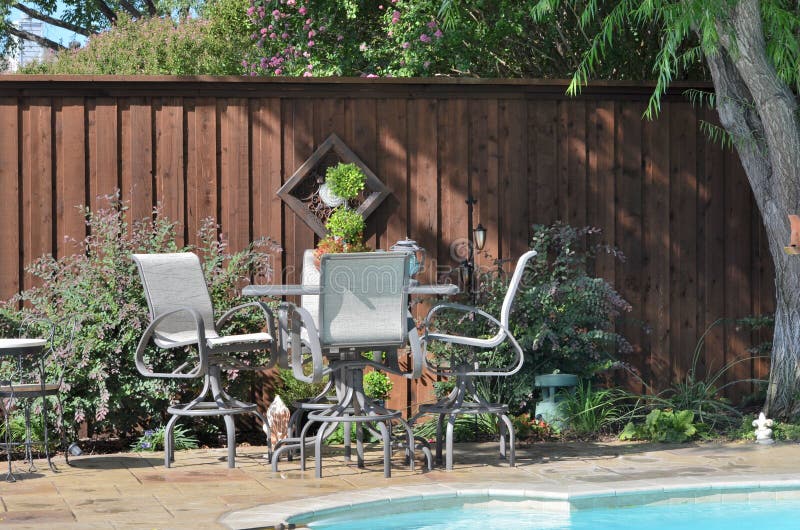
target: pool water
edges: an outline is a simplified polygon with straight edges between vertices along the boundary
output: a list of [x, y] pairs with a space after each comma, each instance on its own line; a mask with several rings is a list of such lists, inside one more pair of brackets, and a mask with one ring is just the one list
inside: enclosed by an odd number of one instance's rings
[[[705, 502], [686, 504], [664, 504], [617, 508], [590, 509], [560, 513], [548, 513], [525, 507], [525, 502], [488, 502], [428, 510], [424, 509], [357, 519], [345, 512], [337, 512], [328, 518], [315, 520], [307, 525], [316, 530], [333, 530], [416, 529], [425, 530], [498, 529], [596, 530], [600, 529], [627, 530], [728, 530], [766, 528], [770, 530], [800, 530], [800, 500], [793, 499], [784, 501], [721, 502]], [[374, 507], [372, 512], [381, 512], [380, 507]], [[413, 510], [415, 505], [409, 503], [408, 509]]]

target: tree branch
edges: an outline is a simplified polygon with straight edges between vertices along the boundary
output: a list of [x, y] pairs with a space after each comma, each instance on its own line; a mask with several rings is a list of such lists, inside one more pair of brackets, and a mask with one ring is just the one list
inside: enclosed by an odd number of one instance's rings
[[145, 4], [147, 5], [147, 9], [150, 16], [156, 16], [158, 12], [153, 0], [145, 0]]
[[8, 25], [6, 28], [9, 33], [19, 38], [35, 42], [49, 49], [57, 51], [65, 49], [65, 47], [58, 43], [44, 37], [41, 37], [32, 33], [19, 29], [12, 25]]
[[102, 0], [95, 0], [96, 4], [99, 9], [111, 24], [116, 23], [117, 17], [115, 12]]
[[64, 28], [73, 32], [87, 37], [94, 33], [88, 29], [62, 20], [51, 17], [43, 13], [33, 9], [20, 3], [16, 3], [11, 6], [31, 17], [42, 21], [48, 24]]
[[132, 17], [137, 18], [142, 18], [143, 16], [142, 12], [137, 9], [136, 7], [126, 0], [119, 0], [120, 6], [122, 6]]

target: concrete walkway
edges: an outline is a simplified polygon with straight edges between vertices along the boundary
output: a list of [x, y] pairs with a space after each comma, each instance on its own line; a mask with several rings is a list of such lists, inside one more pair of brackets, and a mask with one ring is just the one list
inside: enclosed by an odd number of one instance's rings
[[309, 471], [301, 472], [297, 462], [282, 462], [280, 473], [271, 472], [261, 447], [240, 447], [236, 470], [227, 469], [225, 449], [178, 451], [173, 469], [164, 469], [161, 453], [127, 453], [77, 457], [68, 468], [61, 457], [57, 458], [58, 473], [48, 470], [45, 462], [38, 461], [39, 473], [23, 473], [27, 467], [19, 463], [18, 483], [0, 482], [0, 526], [23, 528], [177, 528], [198, 529], [252, 526], [253, 517], [265, 513], [258, 526], [276, 524], [283, 516], [275, 506], [313, 508], [322, 502], [315, 498], [348, 491], [351, 499], [373, 499], [376, 487], [396, 496], [401, 491], [433, 492], [443, 488], [498, 487], [571, 495], [604, 491], [618, 494], [644, 488], [670, 488], [717, 485], [800, 484], [800, 444], [785, 443], [762, 447], [751, 443], [676, 445], [614, 443], [542, 443], [518, 448], [518, 467], [511, 469], [498, 461], [495, 444], [457, 444], [454, 471], [410, 472], [396, 459], [392, 479], [383, 479], [381, 453], [376, 447], [368, 453], [366, 470], [343, 464], [341, 456], [330, 450], [326, 457], [321, 481], [313, 477], [313, 462], [309, 460]]

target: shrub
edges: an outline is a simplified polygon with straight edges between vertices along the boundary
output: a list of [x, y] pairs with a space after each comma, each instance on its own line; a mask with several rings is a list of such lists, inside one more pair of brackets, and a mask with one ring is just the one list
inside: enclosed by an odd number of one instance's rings
[[[152, 452], [158, 451], [164, 449], [165, 433], [165, 427], [162, 426], [153, 430], [145, 430], [141, 437], [131, 446], [132, 451], [137, 452], [141, 452], [145, 451]], [[175, 450], [194, 449], [198, 447], [198, 443], [197, 439], [190, 435], [188, 431], [181, 425], [176, 425], [173, 429], [173, 445]]]
[[[6, 304], [6, 310], [11, 311], [19, 301], [25, 302], [21, 314], [63, 322], [76, 315], [80, 319], [71, 350], [66, 351], [66, 339], [55, 343], [56, 356], [63, 365], [66, 395], [64, 402], [66, 424], [87, 421], [90, 432], [109, 432], [127, 437], [154, 419], [163, 422], [167, 406], [183, 398], [183, 392], [194, 396], [199, 389], [186, 386], [202, 384], [200, 380], [183, 383], [157, 378], [143, 378], [136, 369], [132, 359], [138, 342], [149, 321], [142, 287], [130, 254], [179, 251], [175, 238], [175, 223], [164, 218], [157, 209], [152, 218], [129, 222], [126, 208], [118, 198], [111, 198], [110, 207], [92, 212], [84, 208], [89, 235], [82, 241], [76, 254], [56, 259], [48, 255], [35, 260], [27, 270], [37, 280], [36, 286], [21, 293]], [[230, 253], [224, 240], [218, 239], [216, 224], [208, 218], [200, 231], [197, 246], [184, 249], [196, 251], [201, 257], [210, 293], [217, 312], [247, 301], [239, 295], [240, 285], [252, 276], [269, 276], [271, 272], [269, 251], [275, 250], [268, 240], [257, 241], [241, 252]], [[224, 331], [252, 329], [261, 324], [254, 312], [234, 320]], [[176, 350], [157, 352], [160, 358], [182, 354]], [[60, 332], [57, 336], [68, 337], [69, 333]], [[154, 359], [155, 348], [147, 353]]]
[[629, 397], [625, 392], [619, 389], [594, 389], [589, 381], [581, 381], [573, 392], [562, 392], [562, 399], [560, 403], [570, 429], [574, 434], [580, 437], [595, 437], [620, 423], [626, 414], [624, 401]]
[[691, 440], [700, 434], [698, 427], [694, 422], [694, 413], [688, 410], [674, 411], [670, 409], [654, 409], [646, 416], [645, 423], [636, 425], [632, 422], [628, 423], [619, 437], [622, 440], [645, 440], [672, 443], [681, 443]]
[[274, 393], [281, 396], [281, 398], [288, 407], [293, 407], [293, 403], [318, 396], [324, 389], [326, 383], [307, 383], [299, 380], [293, 377], [291, 369], [279, 369]]
[[532, 418], [528, 413], [524, 413], [511, 418], [516, 432], [517, 439], [531, 441], [546, 441], [555, 438], [557, 431], [553, 426], [540, 419]]
[[341, 163], [327, 168], [325, 181], [328, 185], [333, 193], [345, 200], [354, 199], [365, 188], [366, 176], [358, 165], [354, 163]]
[[[455, 442], [471, 442], [476, 441], [481, 434], [494, 436], [499, 432], [496, 415], [482, 413], [473, 415], [457, 415], [454, 422], [454, 433], [453, 438]], [[436, 433], [436, 425], [437, 419], [435, 416], [434, 419], [415, 425], [413, 429], [415, 435], [427, 440], [434, 440]]]
[[[551, 226], [535, 225], [531, 246], [538, 254], [531, 263], [515, 300], [510, 325], [511, 331], [524, 351], [525, 364], [514, 377], [481, 378], [478, 389], [490, 400], [508, 403], [513, 414], [523, 412], [533, 405], [534, 373], [552, 373], [555, 369], [588, 378], [614, 362], [614, 353], [631, 352], [631, 344], [613, 330], [616, 318], [630, 309], [630, 305], [603, 279], [590, 276], [588, 270], [597, 253], [602, 250], [620, 256], [615, 249], [590, 241], [600, 230], [589, 227], [577, 228], [558, 223]], [[498, 317], [508, 287], [508, 277], [495, 271], [480, 275], [480, 287], [476, 302], [464, 301]], [[434, 325], [445, 331], [467, 336], [486, 336], [495, 334], [495, 328], [482, 318], [461, 313], [442, 313]], [[498, 348], [477, 354], [481, 364], [488, 366], [504, 366], [510, 361], [512, 352], [507, 342]], [[461, 356], [471, 356], [473, 352], [432, 342], [429, 349], [441, 360], [457, 359]]]

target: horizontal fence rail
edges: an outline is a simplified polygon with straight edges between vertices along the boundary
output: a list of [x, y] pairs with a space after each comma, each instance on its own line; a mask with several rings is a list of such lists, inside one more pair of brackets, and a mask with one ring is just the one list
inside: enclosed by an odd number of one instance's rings
[[[0, 234], [5, 246], [0, 258], [0, 296], [6, 298], [31, 284], [23, 268], [41, 254], [65, 255], [86, 232], [78, 205], [100, 206], [104, 196], [119, 188], [134, 218], [149, 216], [156, 205], [180, 225], [181, 243], [193, 243], [203, 218], [214, 216], [234, 251], [265, 235], [283, 245], [281, 281], [298, 282], [303, 250], [315, 246], [315, 233], [276, 196], [277, 190], [331, 133], [335, 133], [392, 192], [368, 220], [368, 245], [385, 249], [408, 234], [427, 249], [440, 274], [460, 264], [450, 249], [468, 235], [466, 198], [476, 197], [474, 219], [488, 229], [486, 253], [477, 257], [478, 266], [492, 268], [494, 259], [516, 259], [527, 247], [533, 225], [557, 221], [602, 228], [605, 241], [623, 250], [625, 262], [601, 255], [595, 272], [609, 280], [634, 307], [616, 326], [635, 347], [623, 360], [638, 371], [645, 382], [656, 390], [688, 372], [698, 338], [714, 320], [772, 312], [774, 304], [773, 271], [760, 218], [736, 154], [709, 142], [699, 129], [702, 121], [717, 123], [714, 111], [691, 106], [682, 91], [698, 85], [675, 86], [665, 97], [660, 117], [652, 122], [641, 119], [653, 86], [624, 83], [591, 84], [580, 97], [565, 97], [566, 82], [401, 79], [292, 79], [0, 76]], [[700, 369], [713, 369], [748, 353], [748, 345], [769, 338], [730, 326], [715, 328], [706, 338]], [[390, 405], [401, 408], [432, 400], [432, 378], [411, 382], [397, 378]], [[766, 378], [769, 363], [754, 358], [733, 368], [728, 378]], [[436, 281], [436, 267], [430, 267], [423, 281]]]

